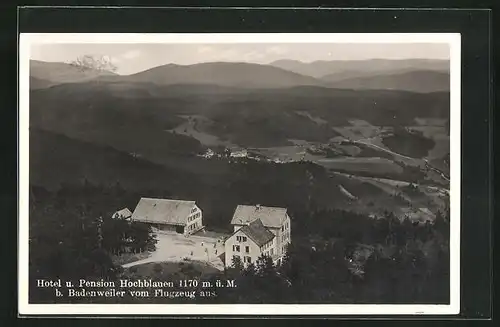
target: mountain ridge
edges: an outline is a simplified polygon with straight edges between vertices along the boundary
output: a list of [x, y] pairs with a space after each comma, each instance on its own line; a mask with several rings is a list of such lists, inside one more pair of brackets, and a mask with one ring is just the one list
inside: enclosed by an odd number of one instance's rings
[[184, 65], [168, 64], [151, 68], [141, 72], [129, 75], [124, 75], [108, 77], [101, 77], [100, 80], [110, 81], [123, 80], [121, 81], [150, 82], [161, 85], [188, 84], [214, 84], [220, 86], [243, 87], [273, 87], [278, 88], [302, 85], [323, 85], [324, 82], [310, 76], [306, 76], [277, 67], [252, 63], [234, 62], [210, 62], [190, 65]]
[[[169, 86], [176, 86], [186, 92], [187, 88], [178, 86], [189, 85], [200, 93], [204, 89], [206, 94], [214, 93], [237, 93], [245, 89], [290, 89], [296, 87], [358, 89], [358, 84], [363, 89], [394, 89], [404, 91], [417, 92], [448, 91], [449, 87], [444, 70], [437, 70], [433, 67], [422, 69], [415, 68], [416, 63], [426, 63], [426, 60], [400, 60], [399, 68], [391, 66], [395, 61], [379, 59], [358, 61], [366, 66], [370, 63], [384, 63], [388, 65], [377, 65], [365, 70], [358, 70], [343, 66], [342, 70], [324, 75], [320, 78], [313, 77], [270, 65], [240, 62], [211, 62], [188, 65], [166, 64], [128, 75], [121, 75], [93, 70], [87, 70], [83, 71], [69, 64], [34, 61], [30, 62], [31, 70], [30, 74], [33, 90], [62, 84], [92, 82], [109, 84], [101, 84], [104, 88], [116, 90], [128, 88], [135, 92], [139, 92], [146, 96], [152, 92], [160, 92], [159, 88]], [[386, 86], [388, 78], [396, 79], [398, 73], [404, 79], [405, 83], [392, 82], [393, 86]], [[311, 64], [337, 64], [345, 61], [315, 61]], [[288, 60], [281, 60], [275, 62], [305, 64], [299, 61]], [[414, 83], [410, 83], [409, 75], [403, 74], [413, 74]], [[353, 64], [353, 60], [345, 62]], [[360, 79], [357, 83], [354, 79]], [[368, 82], [369, 87], [364, 86]], [[436, 81], [431, 80], [436, 77]]]
[[[385, 72], [405, 70], [420, 70], [422, 69], [444, 71], [449, 71], [449, 60], [433, 59], [384, 59], [374, 58], [376, 59], [358, 60], [320, 60], [309, 62], [303, 62], [296, 60], [277, 60], [268, 64], [305, 75], [321, 79], [322, 77], [336, 73], [356, 72], [365, 74], [377, 72], [383, 73]], [[354, 76], [345, 76], [349, 78]]]
[[413, 71], [398, 73], [369, 76], [354, 77], [330, 82], [328, 86], [336, 88], [344, 88], [360, 90], [378, 90], [382, 89], [389, 90], [403, 90], [420, 93], [426, 93], [448, 91], [450, 90], [450, 78], [449, 74], [430, 70], [419, 70], [417, 71]]

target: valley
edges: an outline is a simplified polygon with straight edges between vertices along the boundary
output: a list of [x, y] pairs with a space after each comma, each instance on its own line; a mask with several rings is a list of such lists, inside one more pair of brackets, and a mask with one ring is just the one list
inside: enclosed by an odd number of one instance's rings
[[[449, 92], [416, 93], [400, 90], [339, 89], [326, 87], [308, 77], [276, 68], [258, 67], [263, 76], [274, 75], [266, 84], [253, 84], [260, 74], [240, 76], [237, 71], [247, 72], [253, 66], [233, 64], [196, 65], [188, 67], [164, 66], [131, 76], [94, 74], [89, 72], [69, 83], [60, 83], [75, 75], [73, 68], [58, 74], [43, 75], [43, 64], [37, 63], [36, 78], [38, 82], [32, 89], [30, 114], [31, 136], [37, 147], [32, 150], [32, 183], [51, 188], [66, 182], [78, 183], [85, 179], [107, 184], [120, 182], [135, 192], [162, 191], [179, 196], [199, 196], [207, 207], [216, 207], [217, 200], [207, 195], [212, 190], [224, 195], [231, 182], [238, 191], [231, 195], [236, 203], [262, 192], [257, 186], [244, 186], [237, 183], [250, 183], [252, 178], [262, 179], [271, 171], [286, 177], [286, 166], [298, 174], [305, 173], [313, 164], [328, 179], [320, 182], [317, 201], [323, 206], [348, 209], [374, 215], [388, 209], [421, 221], [434, 218], [432, 212], [445, 207], [446, 192], [437, 193], [429, 190], [447, 190], [449, 186], [449, 128]], [[239, 178], [249, 166], [261, 167], [264, 176], [249, 175]], [[400, 190], [411, 183], [421, 191], [409, 195]], [[281, 201], [265, 192], [258, 202]], [[289, 175], [292, 180], [281, 180], [283, 188], [286, 184], [299, 186], [295, 176]], [[72, 153], [70, 143], [82, 150], [72, 155], [62, 155], [65, 151]], [[54, 166], [59, 167], [60, 177], [47, 172]], [[51, 151], [59, 160], [49, 159], [45, 154]], [[216, 80], [207, 80], [215, 71], [219, 74]], [[113, 158], [103, 149], [109, 149], [118, 156]], [[244, 151], [244, 155], [228, 155]], [[272, 181], [263, 181], [267, 188]], [[100, 166], [94, 165], [96, 159]]]
[[[234, 279], [238, 291], [214, 287], [215, 298], [185, 299], [180, 303], [402, 303], [447, 303], [449, 299], [450, 174], [450, 123], [449, 60], [399, 59], [315, 61], [279, 60], [267, 63], [218, 61], [183, 64], [168, 63], [125, 75], [61, 62], [32, 61], [30, 67], [29, 149], [30, 299], [35, 303], [61, 302], [53, 293], [35, 287], [37, 279], [52, 275], [61, 278], [156, 280]], [[232, 223], [236, 216], [244, 224], [238, 209], [245, 206], [268, 220], [277, 216], [276, 235], [258, 218], [244, 227]], [[178, 303], [179, 299], [142, 299], [132, 296], [120, 300], [103, 299], [115, 303]], [[240, 243], [270, 236], [277, 239], [276, 247], [266, 238], [266, 253], [259, 244], [240, 252]], [[273, 263], [273, 250], [282, 251], [283, 257]], [[154, 209], [140, 212], [147, 201]], [[286, 212], [284, 221], [272, 212]], [[151, 55], [159, 50], [147, 50], [142, 55]], [[181, 214], [185, 202], [193, 203]], [[89, 299], [66, 299], [83, 303]], [[278, 243], [289, 238], [288, 244]]]

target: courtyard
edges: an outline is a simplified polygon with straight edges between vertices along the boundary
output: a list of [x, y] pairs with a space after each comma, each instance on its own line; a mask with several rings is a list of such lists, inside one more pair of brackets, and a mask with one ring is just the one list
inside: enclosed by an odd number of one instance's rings
[[156, 245], [156, 250], [148, 257], [144, 259], [128, 263], [123, 265], [124, 269], [134, 266], [154, 262], [176, 262], [188, 260], [199, 261], [203, 261], [207, 262], [214, 267], [220, 270], [224, 270], [224, 264], [220, 256], [224, 254], [224, 249], [223, 234], [216, 234], [209, 232], [206, 233], [202, 232], [187, 237], [183, 235], [168, 231], [156, 232], [158, 242]]

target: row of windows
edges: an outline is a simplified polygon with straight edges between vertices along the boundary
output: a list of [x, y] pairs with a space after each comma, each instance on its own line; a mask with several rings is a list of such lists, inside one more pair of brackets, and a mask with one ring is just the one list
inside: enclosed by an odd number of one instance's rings
[[289, 229], [289, 223], [288, 221], [281, 227], [281, 231], [284, 231]]
[[188, 217], [188, 222], [192, 221], [200, 217], [201, 215], [201, 213], [198, 213], [194, 215]]
[[236, 240], [239, 242], [245, 242], [247, 241], [247, 237], [243, 236], [236, 236]]
[[198, 222], [197, 222], [193, 224], [188, 226], [187, 229], [188, 227], [188, 231], [190, 231], [195, 229], [199, 226]]
[[[233, 252], [240, 252], [240, 245], [233, 245]], [[245, 253], [250, 253], [250, 248], [249, 246], [245, 246]]]
[[263, 251], [268, 249], [273, 246], [273, 241], [272, 241], [268, 243], [263, 246], [261, 250]]
[[290, 238], [290, 232], [287, 232], [281, 235], [281, 241], [284, 242]]

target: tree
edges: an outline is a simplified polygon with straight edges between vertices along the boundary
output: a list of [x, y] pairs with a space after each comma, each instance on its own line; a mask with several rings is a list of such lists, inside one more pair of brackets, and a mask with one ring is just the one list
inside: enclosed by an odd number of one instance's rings
[[117, 71], [117, 67], [112, 61], [110, 57], [106, 56], [87, 55], [83, 55], [78, 57], [74, 60], [70, 62], [71, 65], [83, 71], [91, 70], [95, 70], [101, 72], [107, 72], [112, 73]]
[[231, 263], [231, 267], [237, 270], [238, 271], [242, 271], [244, 268], [244, 266], [242, 262], [240, 257], [238, 256], [233, 256], [232, 259]]

